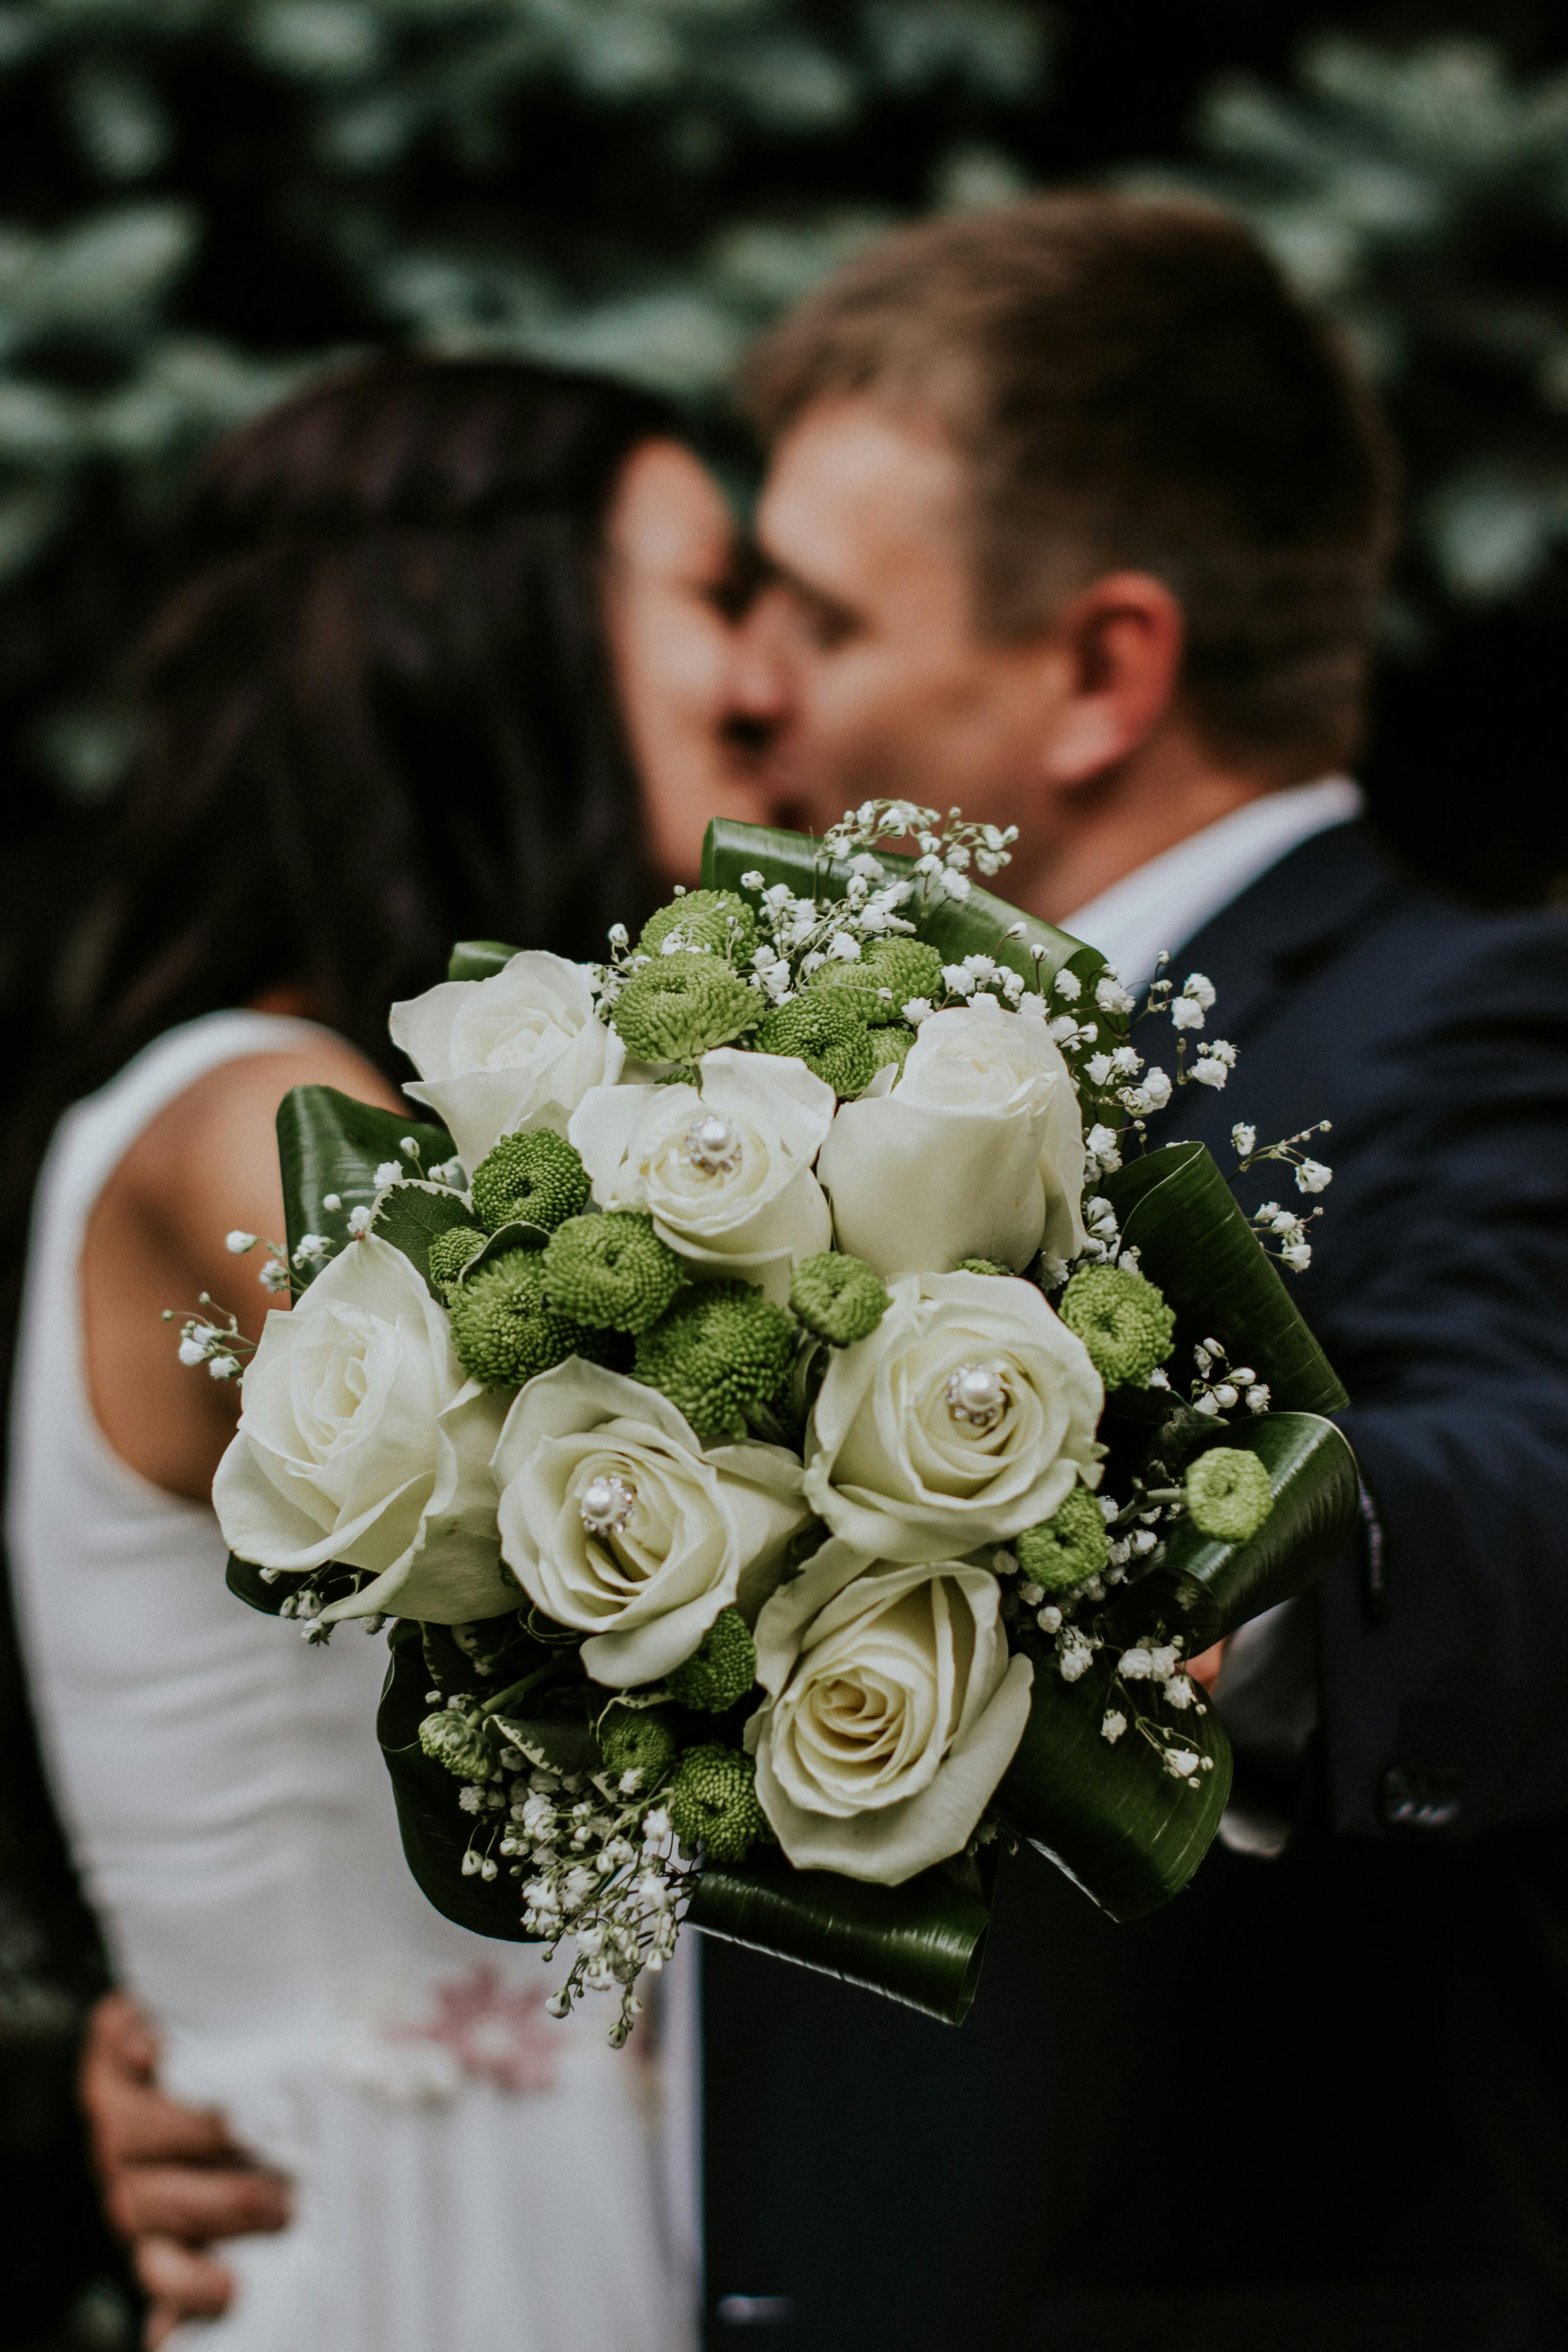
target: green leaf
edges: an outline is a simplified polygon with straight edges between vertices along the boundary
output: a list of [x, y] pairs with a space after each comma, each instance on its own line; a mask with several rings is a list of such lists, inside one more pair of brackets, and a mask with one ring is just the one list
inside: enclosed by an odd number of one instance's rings
[[603, 1769], [603, 1759], [592, 1727], [580, 1713], [571, 1716], [519, 1718], [499, 1714], [492, 1717], [499, 1731], [534, 1764], [561, 1775], [590, 1775]]
[[377, 1209], [371, 1231], [399, 1249], [410, 1259], [435, 1297], [441, 1297], [429, 1275], [429, 1254], [431, 1244], [447, 1230], [474, 1223], [472, 1213], [463, 1196], [446, 1186], [413, 1180], [389, 1188]]
[[[952, 963], [971, 953], [985, 953], [1019, 972], [1032, 987], [1067, 967], [1091, 988], [1107, 961], [1100, 952], [1052, 926], [1022, 913], [977, 885], [963, 903], [947, 900], [927, 913], [904, 910], [918, 921], [919, 934]], [[797, 895], [842, 897], [851, 877], [848, 864], [830, 858], [811, 836], [774, 828], [750, 826], [730, 819], [712, 820], [705, 840], [702, 874], [704, 887], [738, 890], [743, 873], [761, 870], [769, 885], [786, 882]], [[890, 873], [914, 877], [913, 860], [879, 850], [876, 855]], [[1122, 1033], [1121, 1019], [1100, 1015], [1103, 1031]], [[1022, 935], [1010, 939], [1003, 935], [1020, 924]], [[1036, 945], [1043, 950], [1038, 963], [1030, 951]]]
[[876, 1885], [824, 1872], [795, 1870], [777, 1853], [757, 1848], [742, 1865], [704, 1867], [687, 1915], [688, 1926], [878, 1992], [946, 2023], [960, 2024], [973, 2001], [983, 1956], [989, 1913], [973, 1867], [940, 1865], [896, 1887]]
[[459, 941], [452, 950], [446, 975], [449, 982], [480, 981], [495, 976], [519, 951], [516, 947], [491, 940]]
[[[292, 1088], [278, 1108], [277, 1128], [285, 1202], [287, 1241], [291, 1265], [299, 1241], [306, 1233], [324, 1234], [335, 1242], [347, 1240], [349, 1214], [355, 1206], [371, 1206], [378, 1193], [375, 1168], [390, 1160], [412, 1171], [415, 1164], [401, 1150], [402, 1139], [411, 1136], [419, 1146], [423, 1167], [437, 1166], [454, 1156], [454, 1145], [445, 1129], [358, 1101], [331, 1087], [312, 1085]], [[296, 1267], [297, 1277], [308, 1283], [317, 1269]], [[329, 1195], [336, 1195], [340, 1205], [331, 1211], [325, 1205]]]
[[[1142, 1272], [1162, 1290], [1176, 1317], [1176, 1355], [1185, 1367], [1193, 1346], [1212, 1336], [1226, 1349], [1233, 1364], [1249, 1366], [1270, 1385], [1273, 1407], [1316, 1413], [1339, 1412], [1349, 1398], [1205, 1146], [1188, 1142], [1172, 1144], [1128, 1161], [1100, 1186], [1116, 1212], [1124, 1244], [1140, 1249]], [[1118, 1407], [1132, 1401], [1124, 1392], [1115, 1400]]]
[[1352, 1446], [1333, 1423], [1312, 1413], [1271, 1412], [1244, 1427], [1223, 1432], [1223, 1444], [1255, 1454], [1268, 1469], [1274, 1503], [1269, 1517], [1252, 1539], [1239, 1545], [1204, 1536], [1188, 1518], [1178, 1521], [1166, 1540], [1157, 1579], [1168, 1581], [1188, 1635], [1189, 1654], [1202, 1651], [1260, 1612], [1307, 1589], [1343, 1550], [1354, 1531], [1358, 1507], [1358, 1473]]
[[[1100, 1729], [1108, 1707], [1129, 1713], [1128, 1703], [1111, 1685], [1120, 1648], [1112, 1639], [1075, 1683], [1062, 1680], [1052, 1648], [1029, 1641], [1022, 1645], [1036, 1665], [1030, 1716], [1019, 1746], [998, 1791], [997, 1807], [1016, 1830], [1119, 1922], [1144, 1916], [1176, 1895], [1197, 1868], [1214, 1838], [1229, 1790], [1232, 1767], [1228, 1744], [1213, 1706], [1201, 1716], [1193, 1708], [1180, 1724], [1183, 1742], [1214, 1763], [1186, 1780], [1172, 1776], [1133, 1721], [1113, 1745]], [[1124, 1643], [1136, 1639], [1135, 1619], [1127, 1616]]]
[[499, 1857], [499, 1875], [488, 1884], [478, 1875], [464, 1876], [461, 1864], [472, 1833], [489, 1817], [465, 1815], [458, 1806], [458, 1784], [444, 1766], [425, 1755], [418, 1744], [418, 1725], [431, 1709], [425, 1695], [431, 1685], [419, 1625], [403, 1620], [392, 1630], [390, 1667], [377, 1718], [377, 1734], [392, 1780], [404, 1855], [413, 1876], [432, 1906], [454, 1924], [495, 1939], [525, 1942], [540, 1940], [524, 1932], [519, 1882], [510, 1876], [508, 1861]]
[[488, 1238], [463, 1270], [462, 1279], [465, 1281], [484, 1267], [516, 1251], [538, 1251], [547, 1247], [551, 1235], [548, 1230], [531, 1223], [517, 1220], [501, 1227]]

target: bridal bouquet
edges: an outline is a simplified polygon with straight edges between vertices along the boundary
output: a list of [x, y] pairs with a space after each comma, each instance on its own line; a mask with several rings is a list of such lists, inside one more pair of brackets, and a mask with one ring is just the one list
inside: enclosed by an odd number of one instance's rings
[[[722, 823], [710, 829], [702, 889], [677, 895], [601, 967], [480, 943], [458, 949], [448, 982], [392, 1010], [391, 1035], [417, 1068], [418, 1124], [317, 1087], [296, 1090], [278, 1115], [288, 1230], [262, 1278], [296, 1293], [243, 1371], [243, 1415], [214, 1489], [237, 1593], [321, 1638], [348, 1618], [393, 1626], [380, 1725], [412, 1870], [443, 1912], [485, 1934], [574, 1945], [562, 2007], [586, 1988], [618, 1993], [617, 2040], [685, 1920], [960, 2020], [973, 1996], [998, 1847], [1035, 1846], [1116, 1917], [1137, 1916], [1181, 1887], [1213, 1838], [1230, 1782], [1225, 1734], [1187, 1664], [1243, 1620], [1302, 1588], [1347, 1538], [1355, 1505], [1354, 1461], [1326, 1413], [1345, 1401], [1270, 1261], [1306, 1262], [1309, 1217], [1272, 1201], [1249, 1219], [1202, 1147], [1145, 1148], [1145, 1124], [1183, 1086], [1222, 1087], [1236, 1054], [1207, 1030], [1213, 987], [1159, 976], [1136, 1005], [1096, 953], [988, 894], [1011, 836], [902, 803], [873, 802], [820, 840]], [[1239, 1124], [1239, 1160], [1276, 1160], [1303, 1194], [1329, 1181], [1300, 1136], [1265, 1148]], [[244, 1345], [212, 1310], [185, 1327], [185, 1355], [235, 1374]], [[1132, 1016], [1170, 1024], [1169, 1068], [1131, 1043]]]

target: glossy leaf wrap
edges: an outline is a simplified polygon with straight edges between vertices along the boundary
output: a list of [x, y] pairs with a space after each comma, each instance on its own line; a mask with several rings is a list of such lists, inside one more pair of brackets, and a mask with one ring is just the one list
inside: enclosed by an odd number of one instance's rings
[[708, 1934], [797, 1963], [897, 2000], [941, 2021], [959, 2025], [969, 2010], [977, 1983], [988, 1920], [987, 1892], [973, 1866], [946, 1864], [894, 1887], [871, 1885], [824, 1872], [794, 1870], [777, 1852], [758, 1846], [740, 1866], [704, 1868], [686, 1922]]
[[1307, 1590], [1349, 1543], [1358, 1520], [1359, 1486], [1355, 1458], [1348, 1441], [1333, 1423], [1314, 1414], [1287, 1412], [1264, 1414], [1250, 1425], [1224, 1431], [1224, 1444], [1256, 1454], [1268, 1470], [1274, 1506], [1261, 1528], [1245, 1544], [1203, 1536], [1190, 1519], [1181, 1518], [1168, 1535], [1157, 1576], [1172, 1589], [1190, 1655], [1198, 1654], [1253, 1617]]
[[1221, 1342], [1233, 1364], [1249, 1366], [1270, 1388], [1272, 1407], [1324, 1414], [1343, 1409], [1348, 1397], [1205, 1145], [1181, 1141], [1130, 1160], [1099, 1187], [1116, 1212], [1124, 1246], [1138, 1248], [1140, 1270], [1161, 1289], [1176, 1317], [1175, 1368], [1186, 1381], [1195, 1345], [1210, 1337]]
[[[376, 1167], [392, 1161], [413, 1177], [451, 1160], [455, 1147], [444, 1129], [358, 1101], [329, 1087], [313, 1085], [293, 1087], [278, 1108], [277, 1125], [289, 1262], [306, 1233], [323, 1234], [335, 1243], [347, 1241], [349, 1214], [355, 1207], [372, 1205], [377, 1193]], [[403, 1139], [412, 1139], [420, 1150], [417, 1162], [402, 1150]], [[308, 1283], [314, 1272], [308, 1265], [294, 1268], [299, 1279]], [[328, 1196], [336, 1196], [338, 1207], [328, 1208]]]

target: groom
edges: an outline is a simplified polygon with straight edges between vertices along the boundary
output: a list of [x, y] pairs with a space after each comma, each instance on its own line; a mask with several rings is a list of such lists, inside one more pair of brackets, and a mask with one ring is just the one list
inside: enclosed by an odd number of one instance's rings
[[1321, 1589], [1234, 1639], [1217, 1685], [1239, 1765], [1222, 1845], [1168, 1911], [1118, 1927], [1036, 1854], [1004, 1860], [980, 1995], [958, 2033], [826, 1979], [706, 1940], [708, 2342], [827, 2352], [1102, 2351], [1500, 2352], [1568, 2340], [1568, 923], [1463, 913], [1406, 882], [1368, 834], [1349, 777], [1390, 524], [1390, 467], [1380, 426], [1347, 359], [1239, 226], [1207, 210], [1092, 195], [1040, 200], [934, 222], [874, 247], [802, 306], [753, 355], [746, 397], [773, 454], [757, 526], [770, 577], [744, 629], [733, 716], [768, 734], [783, 821], [821, 827], [866, 795], [903, 796], [1021, 828], [1003, 894], [1101, 947], [1135, 986], [1165, 949], [1218, 992], [1208, 1026], [1239, 1049], [1228, 1091], [1180, 1090], [1149, 1139], [1200, 1138], [1228, 1168], [1234, 1121], [1281, 1138], [1328, 1117], [1333, 1179], [1296, 1295], [1344, 1380], [1366, 1488], [1362, 1538]]

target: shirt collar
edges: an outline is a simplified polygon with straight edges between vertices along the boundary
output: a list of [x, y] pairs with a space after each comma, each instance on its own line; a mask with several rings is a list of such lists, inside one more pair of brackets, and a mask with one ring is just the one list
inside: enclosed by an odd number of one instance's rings
[[1176, 953], [1208, 922], [1289, 853], [1314, 835], [1361, 815], [1363, 793], [1351, 778], [1336, 774], [1312, 782], [1263, 793], [1148, 861], [1066, 918], [1060, 928], [1103, 952], [1126, 986], [1139, 987], [1152, 976], [1161, 950]]

